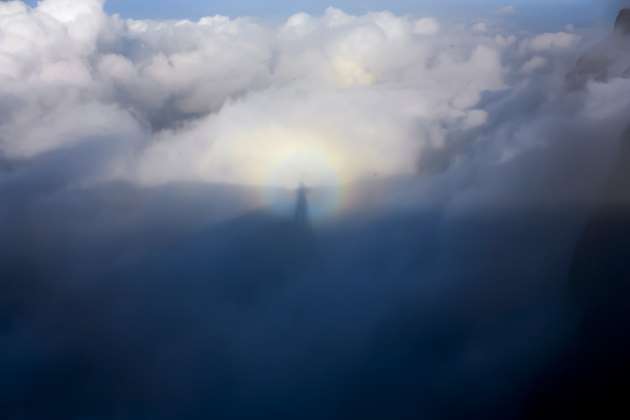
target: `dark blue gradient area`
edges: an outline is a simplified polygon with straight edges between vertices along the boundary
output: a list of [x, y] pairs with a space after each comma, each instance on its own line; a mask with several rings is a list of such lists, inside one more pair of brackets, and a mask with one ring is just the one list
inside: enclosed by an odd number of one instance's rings
[[[112, 184], [89, 192], [57, 192], [41, 203], [12, 201], [3, 224], [2, 289], [0, 304], [2, 411], [8, 419], [375, 419], [556, 418], [614, 406], [627, 378], [628, 262], [630, 227], [627, 208], [605, 205], [584, 223], [584, 212], [564, 208], [522, 211], [494, 211], [448, 218], [437, 208], [420, 212], [357, 213], [316, 230], [307, 222], [308, 201], [300, 192], [294, 219], [280, 219], [261, 210], [198, 228], [167, 225], [164, 221], [188, 213], [188, 222], [213, 209], [212, 201], [238, 202], [239, 190], [187, 185], [149, 191]], [[627, 203], [628, 155], [625, 150], [606, 188], [607, 203]]]

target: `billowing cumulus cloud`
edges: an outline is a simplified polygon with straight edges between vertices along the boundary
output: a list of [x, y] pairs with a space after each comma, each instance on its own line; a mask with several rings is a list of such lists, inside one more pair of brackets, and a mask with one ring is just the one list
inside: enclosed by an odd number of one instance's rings
[[[260, 184], [268, 181], [263, 174], [274, 170], [274, 157], [266, 155], [271, 148], [286, 150], [288, 160], [291, 154], [332, 153], [334, 170], [343, 173], [345, 183], [372, 173], [387, 175], [413, 172], [422, 149], [443, 147], [445, 126], [470, 130], [486, 123], [485, 111], [477, 108], [484, 93], [504, 89], [505, 68], [501, 60], [502, 46], [490, 37], [469, 37], [463, 31], [442, 26], [435, 19], [399, 17], [386, 12], [353, 17], [331, 7], [320, 17], [298, 14], [276, 27], [245, 19], [210, 17], [194, 22], [125, 21], [103, 14], [101, 1], [85, 1], [78, 8], [65, 1], [49, 0], [32, 9], [18, 1], [1, 5], [2, 27], [1, 57], [5, 114], [15, 116], [3, 120], [1, 151], [6, 158], [25, 159], [102, 137], [130, 143], [137, 156], [122, 176], [145, 184], [182, 180]], [[288, 173], [284, 184], [296, 183], [298, 174]], [[313, 174], [315, 184], [323, 174]]]
[[[571, 56], [581, 37], [570, 32], [549, 33], [520, 37], [474, 25], [470, 30], [434, 19], [398, 16], [385, 12], [354, 16], [330, 7], [321, 17], [298, 13], [275, 27], [249, 18], [206, 17], [196, 21], [139, 21], [104, 15], [101, 0], [84, 1], [79, 7], [68, 1], [46, 0], [33, 9], [16, 0], [0, 5], [1, 29], [0, 54], [4, 116], [0, 130], [0, 150], [6, 159], [28, 159], [60, 149], [99, 140], [117, 144], [117, 154], [106, 156], [105, 171], [95, 176], [130, 180], [136, 183], [154, 185], [176, 181], [199, 181], [254, 185], [295, 185], [301, 179], [314, 184], [334, 182], [350, 183], [372, 175], [388, 176], [427, 171], [426, 164], [435, 154], [450, 155], [454, 146], [450, 137], [477, 133], [490, 119], [482, 98], [495, 92], [509, 95], [511, 75], [534, 75], [545, 69], [549, 61]], [[516, 56], [511, 46], [520, 45]]]

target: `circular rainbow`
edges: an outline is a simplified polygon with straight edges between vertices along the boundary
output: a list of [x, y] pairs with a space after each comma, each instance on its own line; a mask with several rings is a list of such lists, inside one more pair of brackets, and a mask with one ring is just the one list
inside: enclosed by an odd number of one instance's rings
[[269, 208], [276, 214], [290, 216], [294, 209], [296, 196], [295, 192], [300, 185], [304, 185], [309, 191], [309, 214], [314, 222], [324, 221], [341, 213], [349, 204], [347, 189], [347, 185], [349, 178], [347, 171], [348, 167], [343, 156], [331, 147], [322, 142], [308, 141], [301, 139], [301, 141], [283, 143], [274, 148], [273, 153], [264, 165], [263, 181], [259, 184], [264, 186], [261, 190], [261, 200], [263, 206]]

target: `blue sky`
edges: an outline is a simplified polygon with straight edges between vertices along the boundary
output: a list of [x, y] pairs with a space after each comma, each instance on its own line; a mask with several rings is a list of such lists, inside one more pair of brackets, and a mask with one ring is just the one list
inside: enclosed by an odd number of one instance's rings
[[586, 25], [596, 22], [607, 23], [612, 19], [610, 10], [606, 11], [605, 1], [597, 0], [445, 0], [438, 1], [424, 0], [252, 0], [245, 1], [229, 0], [108, 0], [106, 7], [109, 12], [132, 18], [177, 19], [184, 18], [195, 19], [203, 16], [219, 14], [231, 16], [255, 16], [267, 19], [280, 19], [299, 11], [304, 11], [315, 14], [320, 13], [328, 6], [334, 6], [353, 13], [358, 13], [373, 10], [388, 10], [398, 13], [444, 17], [469, 18], [486, 17], [494, 14], [499, 7], [507, 5], [514, 5], [520, 12], [511, 20], [528, 26], [561, 27], [567, 24]]
[[385, 9], [403, 13], [429, 13], [434, 12], [440, 14], [457, 9], [467, 13], [485, 13], [490, 12], [503, 5], [512, 4], [524, 10], [535, 8], [544, 8], [548, 9], [569, 7], [577, 5], [583, 6], [592, 4], [591, 0], [564, 0], [552, 1], [530, 0], [517, 0], [509, 2], [498, 0], [443, 0], [439, 2], [424, 0], [391, 0], [387, 1], [381, 0], [251, 0], [247, 1], [205, 0], [108, 0], [108, 10], [134, 17], [146, 16], [157, 17], [193, 17], [210, 14], [273, 16], [278, 16], [291, 14], [297, 11], [318, 12], [331, 5], [346, 10], [354, 12]]
[[327, 6], [334, 6], [353, 13], [358, 13], [373, 10], [388, 10], [398, 13], [432, 15], [440, 17], [453, 16], [459, 18], [470, 18], [483, 17], [494, 14], [499, 7], [507, 5], [514, 5], [520, 12], [511, 19], [527, 26], [562, 27], [567, 24], [586, 25], [596, 22], [609, 22], [612, 18], [604, 5], [606, 1], [598, 0], [443, 0], [438, 1], [426, 0], [250, 0], [246, 1], [206, 0], [108, 0], [107, 8], [110, 13], [119, 13], [124, 16], [138, 18], [197, 18], [201, 16], [219, 14], [231, 16], [247, 15], [273, 19], [280, 19], [299, 11], [305, 11], [311, 13], [321, 13]]

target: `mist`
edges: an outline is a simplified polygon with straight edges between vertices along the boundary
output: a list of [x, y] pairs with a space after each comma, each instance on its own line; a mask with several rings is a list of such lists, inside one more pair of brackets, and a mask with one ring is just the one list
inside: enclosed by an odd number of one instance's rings
[[514, 30], [503, 22], [517, 10], [467, 22], [382, 12], [354, 15], [332, 7], [319, 15], [299, 13], [277, 24], [253, 17], [209, 17], [198, 20], [134, 20], [104, 13], [103, 1], [46, 0], [33, 7], [18, 1], [0, 2], [0, 413], [10, 420], [301, 418], [308, 419], [538, 419], [608, 412], [618, 405], [628, 373], [626, 321], [628, 220], [627, 173], [628, 112], [630, 108], [630, 41], [624, 31], [561, 28], [554, 32]]

